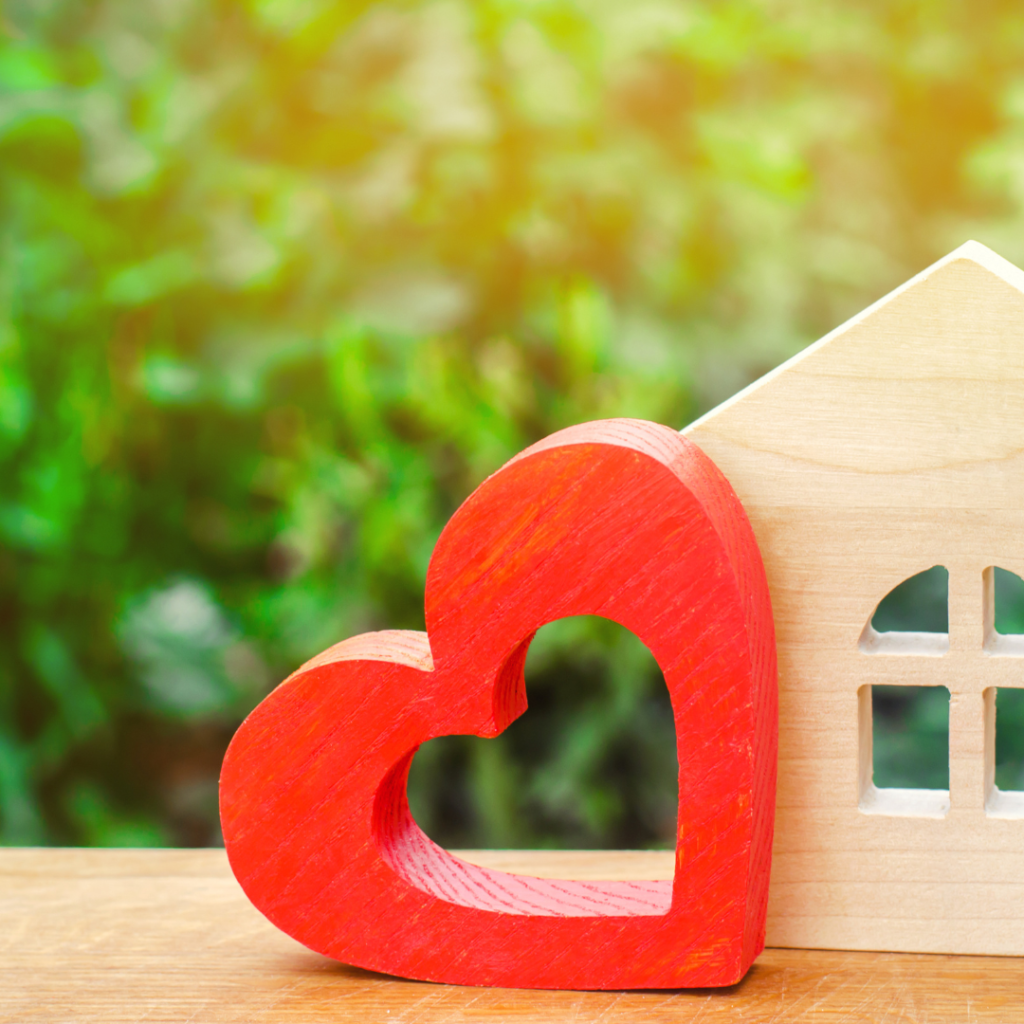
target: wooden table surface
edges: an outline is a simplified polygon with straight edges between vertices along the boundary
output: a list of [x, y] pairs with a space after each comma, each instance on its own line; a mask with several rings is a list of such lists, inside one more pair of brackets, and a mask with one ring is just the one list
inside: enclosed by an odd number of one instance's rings
[[[644, 1022], [877, 1022], [1024, 1023], [1024, 959], [787, 950], [765, 950], [743, 983], [726, 990], [655, 992], [556, 992], [470, 988], [404, 981], [338, 964], [308, 950], [270, 925], [248, 902], [231, 875], [222, 850], [149, 850], [145, 851], [0, 849], [0, 1022], [244, 1022], [409, 1022], [557, 1021]], [[557, 877], [663, 877], [672, 864], [664, 854], [483, 853], [465, 856], [492, 866]]]

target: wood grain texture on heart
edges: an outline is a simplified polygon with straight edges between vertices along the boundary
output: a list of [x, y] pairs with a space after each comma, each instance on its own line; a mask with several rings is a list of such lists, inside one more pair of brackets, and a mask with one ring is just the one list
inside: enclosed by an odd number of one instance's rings
[[[668, 428], [640, 421], [612, 420], [569, 428], [524, 451], [480, 486], [458, 510], [439, 539], [429, 568], [425, 599], [427, 633], [388, 631], [346, 640], [306, 664], [265, 699], [240, 728], [227, 753], [221, 779], [222, 822], [232, 870], [255, 905], [279, 927], [311, 948], [345, 962], [407, 977], [467, 984], [552, 988], [642, 988], [729, 985], [740, 979], [763, 947], [774, 808], [776, 749], [776, 668], [772, 614], [760, 555], [744, 511], [725, 478], [699, 448]], [[406, 801], [406, 776], [418, 746], [432, 737], [458, 733], [494, 737], [527, 708], [522, 665], [535, 630], [557, 618], [602, 615], [633, 631], [649, 648], [666, 676], [677, 732], [679, 794], [675, 879], [623, 881], [537, 878], [468, 863], [435, 845], [414, 822]]]

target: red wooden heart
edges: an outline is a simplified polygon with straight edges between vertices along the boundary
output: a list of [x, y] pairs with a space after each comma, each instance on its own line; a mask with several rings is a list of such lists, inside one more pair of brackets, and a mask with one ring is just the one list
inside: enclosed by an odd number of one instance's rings
[[[729, 985], [740, 979], [763, 946], [774, 810], [777, 733], [776, 659], [771, 608], [759, 551], [743, 509], [725, 478], [697, 447], [669, 429], [642, 421], [614, 420], [582, 425], [553, 435], [519, 455], [479, 487], [454, 515], [435, 547], [426, 585], [426, 633], [391, 631], [363, 635], [336, 645], [307, 663], [270, 694], [241, 725], [228, 750], [221, 775], [221, 816], [230, 865], [250, 899], [276, 925], [313, 949], [350, 964], [412, 978], [475, 985], [600, 989]], [[406, 777], [419, 744], [445, 734], [497, 735], [527, 707], [522, 665], [535, 630], [554, 619], [599, 614], [630, 629], [647, 644], [665, 675], [674, 711], [680, 766], [675, 882], [586, 882], [536, 879], [470, 866], [436, 845], [415, 825], [406, 802]]]

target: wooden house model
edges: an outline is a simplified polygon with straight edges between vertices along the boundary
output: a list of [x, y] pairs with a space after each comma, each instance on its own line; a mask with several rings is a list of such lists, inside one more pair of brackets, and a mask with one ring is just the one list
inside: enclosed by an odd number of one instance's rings
[[[777, 812], [767, 942], [777, 946], [1024, 955], [1024, 793], [999, 791], [994, 784], [996, 694], [1000, 688], [1024, 687], [1024, 637], [1002, 636], [993, 628], [993, 566], [1024, 575], [1024, 272], [978, 243], [969, 242], [683, 431], [721, 467], [745, 505], [763, 554], [773, 603], [779, 657], [780, 741]], [[949, 790], [882, 789], [872, 782], [872, 686], [933, 685], [949, 688]], [[903, 580], [938, 564], [948, 569], [948, 633], [877, 633], [870, 624], [878, 603]]]

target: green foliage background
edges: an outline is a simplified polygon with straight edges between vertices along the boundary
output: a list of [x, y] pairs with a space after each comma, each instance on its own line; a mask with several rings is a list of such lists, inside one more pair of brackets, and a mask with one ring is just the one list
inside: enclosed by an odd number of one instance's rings
[[[912, 0], [406, 0], [8, 0], [0, 27], [0, 838], [4, 843], [204, 843], [216, 841], [215, 779], [223, 747], [241, 716], [296, 664], [338, 639], [369, 628], [422, 626], [422, 580], [432, 546], [448, 515], [479, 481], [525, 444], [572, 422], [622, 414], [681, 426], [971, 235], [1024, 263], [1024, 11], [1017, 2]], [[643, 772], [643, 758], [609, 759], [600, 751], [641, 747], [658, 680], [599, 626], [556, 628], [536, 669], [539, 681], [588, 672], [598, 682], [572, 713], [574, 740], [542, 746], [531, 805], [516, 796], [515, 744], [495, 741], [487, 758], [454, 753], [425, 760], [416, 795], [422, 816], [466, 842], [656, 843], [666, 837], [657, 812], [632, 825], [607, 780]], [[444, 816], [445, 792], [464, 794], [455, 820]]]

